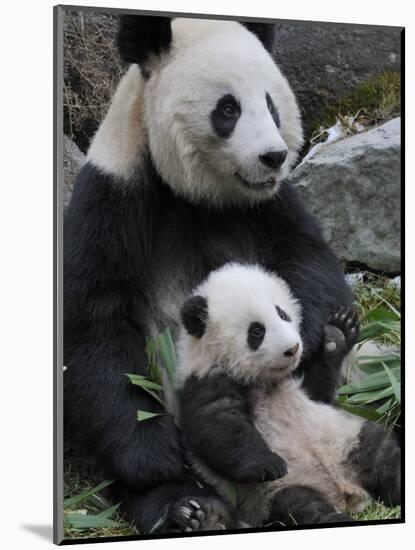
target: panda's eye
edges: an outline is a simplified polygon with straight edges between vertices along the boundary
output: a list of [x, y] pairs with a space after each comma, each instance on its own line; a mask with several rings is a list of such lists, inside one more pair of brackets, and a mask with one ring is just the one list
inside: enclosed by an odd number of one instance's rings
[[221, 110], [224, 116], [228, 118], [234, 117], [238, 114], [238, 110], [236, 105], [232, 103], [228, 102], [228, 103], [223, 104]]
[[249, 347], [255, 352], [260, 346], [264, 338], [266, 330], [264, 325], [258, 322], [254, 322], [249, 326], [248, 333], [248, 337], [247, 339]]
[[277, 305], [275, 306], [278, 313], [278, 314], [282, 320], [289, 322], [291, 322], [291, 319], [288, 314]]
[[279, 129], [280, 126], [280, 119], [278, 111], [273, 101], [268, 93], [266, 93], [266, 100], [267, 106], [272, 118], [273, 118], [274, 122]]

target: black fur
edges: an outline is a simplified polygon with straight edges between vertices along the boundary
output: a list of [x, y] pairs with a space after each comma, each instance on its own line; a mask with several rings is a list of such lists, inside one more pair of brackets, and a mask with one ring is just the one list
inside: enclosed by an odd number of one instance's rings
[[257, 36], [262, 43], [266, 50], [270, 53], [272, 53], [273, 48], [275, 40], [275, 28], [274, 24], [268, 23], [262, 23], [244, 22], [243, 25], [251, 32]]
[[[121, 502], [121, 511], [127, 514], [131, 522], [140, 527], [140, 533], [159, 532], [163, 533], [196, 530], [212, 530], [225, 528], [233, 528], [239, 525], [236, 511], [233, 507], [217, 497], [215, 490], [203, 481], [201, 484], [188, 469], [180, 482], [166, 482], [140, 492], [134, 491], [127, 485], [118, 482], [111, 487], [114, 502]], [[189, 508], [193, 512], [189, 515], [184, 513], [183, 507]], [[196, 514], [197, 505], [202, 510], [203, 514]]]
[[396, 506], [401, 504], [401, 450], [394, 436], [389, 434], [385, 433], [382, 427], [368, 421], [362, 428], [359, 439], [359, 446], [351, 452], [348, 460], [360, 473], [360, 481], [363, 487], [375, 498], [379, 498], [388, 506]]
[[250, 419], [250, 388], [242, 385], [222, 374], [213, 374], [200, 380], [194, 376], [189, 377], [184, 385], [177, 393], [179, 408], [180, 425], [187, 445], [195, 456], [208, 466], [213, 472], [232, 482], [253, 482], [270, 481], [281, 477], [287, 473], [286, 462], [275, 453], [271, 452]]
[[278, 129], [280, 126], [280, 118], [279, 113], [271, 97], [267, 91], [266, 96], [266, 100], [268, 109], [274, 121], [274, 122]]
[[171, 19], [167, 17], [152, 16], [121, 15], [117, 41], [118, 49], [123, 60], [129, 63], [145, 64], [151, 54], [159, 55], [168, 50], [172, 42]]
[[[336, 258], [324, 242], [316, 222], [305, 210], [294, 189], [288, 184], [283, 183], [276, 197], [254, 207], [245, 209], [229, 208], [219, 211], [201, 204], [194, 205], [176, 196], [159, 178], [150, 160], [144, 158], [134, 181], [126, 183], [101, 174], [88, 162], [79, 173], [64, 225], [64, 360], [67, 367], [64, 376], [65, 437], [95, 458], [108, 477], [122, 482], [124, 489], [124, 510], [140, 529], [152, 522], [154, 509], [163, 510], [172, 497], [169, 487], [172, 482], [183, 479], [182, 454], [179, 435], [171, 416], [159, 416], [145, 422], [136, 422], [137, 409], [160, 411], [160, 405], [143, 391], [130, 384], [124, 373], [146, 374], [145, 340], [154, 324], [162, 331], [169, 324], [175, 333], [183, 294], [189, 294], [211, 271], [230, 261], [258, 263], [284, 277], [302, 303], [305, 350], [301, 368], [304, 373], [304, 384], [314, 398], [326, 401], [332, 400], [338, 373], [337, 366], [325, 365], [322, 359], [321, 340], [324, 327], [334, 306], [351, 303], [351, 296]], [[160, 298], [165, 283], [169, 285], [163, 300], [172, 300], [177, 313], [170, 318]], [[184, 482], [183, 493], [177, 490], [177, 498], [192, 496]], [[150, 495], [151, 507], [142, 495]], [[182, 292], [175, 296], [174, 285]]]
[[193, 296], [185, 302], [180, 311], [181, 320], [188, 333], [199, 338], [201, 338], [205, 332], [208, 315], [208, 307], [206, 299], [201, 296]]
[[334, 506], [327, 501], [318, 491], [310, 487], [299, 485], [292, 485], [282, 489], [275, 494], [271, 504], [270, 513], [267, 524], [282, 525], [302, 525], [349, 522], [352, 518], [335, 510]]
[[250, 348], [254, 351], [258, 349], [263, 341], [266, 331], [265, 327], [262, 323], [254, 322], [250, 324], [248, 331], [247, 341]]
[[[241, 109], [239, 104], [232, 94], [226, 94], [218, 100], [215, 108], [210, 115], [212, 126], [218, 136], [222, 138], [226, 138], [230, 137], [241, 114]], [[230, 112], [226, 112], [229, 108]]]
[[287, 322], [292, 322], [292, 321], [289, 315], [281, 308], [277, 305], [276, 304], [276, 308], [277, 312], [281, 319]]

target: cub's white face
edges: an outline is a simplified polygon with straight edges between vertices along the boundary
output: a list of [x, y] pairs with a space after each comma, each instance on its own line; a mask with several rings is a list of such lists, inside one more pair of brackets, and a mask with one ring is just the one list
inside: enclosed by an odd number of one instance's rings
[[173, 42], [171, 49], [154, 62], [149, 80], [144, 83], [144, 118], [148, 134], [150, 150], [157, 168], [163, 178], [175, 192], [195, 202], [206, 201], [220, 205], [260, 201], [274, 194], [281, 178], [285, 176], [296, 158], [302, 142], [302, 133], [298, 107], [289, 85], [259, 40], [238, 22], [177, 19], [172, 22]]
[[242, 381], [261, 384], [280, 380], [287, 377], [298, 365], [302, 351], [302, 343], [300, 335], [300, 308], [283, 280], [266, 272], [258, 266], [245, 266], [238, 264], [227, 264], [226, 266], [210, 274], [209, 279], [195, 291], [195, 295], [206, 299], [205, 327], [196, 335], [188, 334], [189, 327], [183, 328], [179, 342], [179, 380], [187, 378], [191, 374], [204, 377], [213, 369], [225, 371], [236, 379]]

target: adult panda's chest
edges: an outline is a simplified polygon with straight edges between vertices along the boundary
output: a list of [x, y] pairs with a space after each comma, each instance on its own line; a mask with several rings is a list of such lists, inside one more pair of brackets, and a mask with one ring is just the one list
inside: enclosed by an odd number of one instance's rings
[[152, 278], [151, 303], [158, 331], [167, 325], [175, 332], [178, 326], [179, 310], [184, 301], [193, 290], [207, 277], [210, 272], [228, 262], [263, 263], [264, 257], [271, 255], [269, 243], [265, 246], [261, 245], [260, 228], [241, 212], [230, 210], [226, 212], [215, 212], [209, 209], [199, 208], [178, 199], [171, 199], [161, 204], [154, 228], [151, 265]]

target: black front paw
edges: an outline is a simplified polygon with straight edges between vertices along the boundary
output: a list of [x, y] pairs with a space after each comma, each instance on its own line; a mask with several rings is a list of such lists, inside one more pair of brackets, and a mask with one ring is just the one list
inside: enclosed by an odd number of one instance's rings
[[235, 481], [244, 482], [259, 482], [272, 481], [281, 478], [287, 474], [287, 464], [280, 456], [271, 452], [267, 455], [256, 459], [240, 466], [236, 473], [235, 477], [236, 477]]
[[164, 530], [166, 532], [184, 532], [214, 530], [222, 530], [234, 527], [236, 525], [235, 512], [230, 506], [217, 497], [198, 497], [184, 497], [177, 502], [170, 506]]
[[357, 313], [351, 308], [341, 306], [332, 316], [324, 330], [323, 350], [325, 354], [332, 357], [336, 356], [340, 356], [344, 357], [353, 347], [357, 340], [359, 330]]

